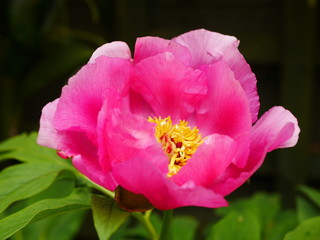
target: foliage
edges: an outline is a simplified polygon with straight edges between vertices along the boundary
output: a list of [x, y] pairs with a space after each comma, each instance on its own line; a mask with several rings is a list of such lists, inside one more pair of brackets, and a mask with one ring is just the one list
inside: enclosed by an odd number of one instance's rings
[[[0, 163], [7, 165], [0, 173], [0, 239], [60, 239], [64, 240], [73, 239], [79, 231], [88, 213], [88, 209], [92, 209], [94, 225], [100, 240], [111, 239], [158, 239], [162, 228], [161, 215], [158, 211], [142, 213], [130, 213], [123, 211], [111, 197], [112, 193], [104, 190], [87, 179], [75, 170], [68, 159], [59, 158], [54, 150], [38, 146], [36, 142], [37, 134], [33, 133], [29, 135], [24, 134], [8, 139], [0, 144]], [[300, 194], [296, 200], [297, 211], [282, 209], [279, 196], [275, 194], [258, 193], [248, 198], [231, 201], [229, 207], [216, 209], [212, 214], [212, 221], [205, 223], [205, 228], [197, 219], [190, 216], [178, 215], [172, 218], [169, 238], [190, 240], [195, 239], [220, 240], [238, 239], [255, 240], [294, 240], [298, 239], [313, 240], [318, 239], [320, 226], [320, 191], [306, 186], [299, 186]]]

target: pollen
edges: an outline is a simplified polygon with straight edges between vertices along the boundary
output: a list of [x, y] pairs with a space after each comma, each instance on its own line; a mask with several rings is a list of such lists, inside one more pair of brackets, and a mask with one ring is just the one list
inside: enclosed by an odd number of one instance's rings
[[158, 142], [162, 145], [162, 149], [169, 158], [168, 171], [167, 177], [171, 177], [177, 173], [187, 162], [196, 151], [197, 149], [204, 141], [199, 133], [199, 129], [196, 127], [191, 128], [188, 126], [188, 122], [184, 120], [180, 120], [178, 124], [173, 124], [170, 116], [163, 119], [161, 117], [157, 118], [153, 118], [149, 117], [148, 121], [156, 124], [155, 129], [155, 136]]

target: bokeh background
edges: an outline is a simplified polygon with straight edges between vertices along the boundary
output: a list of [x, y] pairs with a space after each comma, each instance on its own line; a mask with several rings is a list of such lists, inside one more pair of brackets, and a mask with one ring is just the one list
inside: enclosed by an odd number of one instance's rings
[[240, 40], [240, 50], [256, 74], [261, 102], [260, 115], [274, 105], [281, 105], [288, 109], [298, 118], [301, 129], [300, 141], [295, 148], [278, 150], [268, 155], [263, 167], [253, 176], [249, 183], [237, 190], [230, 198], [236, 198], [257, 191], [280, 192], [285, 207], [293, 207], [297, 184], [304, 184], [320, 189], [320, 64], [319, 23], [320, 2], [315, 0], [100, 0], [0, 0], [0, 141], [23, 132], [37, 131], [42, 107], [48, 102], [60, 96], [61, 88], [78, 69], [87, 62], [94, 49], [107, 42], [118, 40], [127, 42], [133, 52], [135, 40], [138, 36], [153, 35], [169, 39], [190, 30], [201, 28], [235, 36]]

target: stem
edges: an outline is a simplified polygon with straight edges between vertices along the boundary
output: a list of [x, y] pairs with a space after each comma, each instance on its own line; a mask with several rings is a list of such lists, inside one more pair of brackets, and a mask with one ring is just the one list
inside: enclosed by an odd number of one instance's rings
[[132, 216], [133, 216], [142, 223], [147, 230], [152, 240], [158, 240], [159, 238], [159, 237], [151, 222], [149, 217], [150, 217], [152, 210], [150, 210], [143, 214], [139, 212], [132, 212]]
[[165, 240], [172, 239], [171, 236], [171, 225], [173, 213], [173, 210], [169, 210], [164, 212], [163, 222], [161, 230], [160, 240]]

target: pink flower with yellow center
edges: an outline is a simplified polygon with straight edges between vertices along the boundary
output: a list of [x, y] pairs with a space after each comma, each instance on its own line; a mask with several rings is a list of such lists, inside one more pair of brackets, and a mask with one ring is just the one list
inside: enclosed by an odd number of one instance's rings
[[127, 45], [123, 42], [114, 42], [103, 45], [94, 52], [88, 63], [75, 75], [69, 79], [68, 85], [64, 86], [60, 98], [46, 105], [42, 112], [38, 142], [41, 145], [56, 149], [62, 156], [71, 158], [74, 165], [80, 172], [96, 183], [113, 192], [118, 186], [127, 191], [144, 196], [156, 208], [164, 210], [185, 206], [222, 207], [228, 205], [224, 197], [244, 183], [261, 165], [267, 153], [275, 149], [294, 146], [298, 139], [299, 129], [296, 118], [288, 111], [281, 107], [273, 107], [258, 120], [259, 99], [256, 87], [256, 79], [249, 66], [237, 48], [239, 42], [236, 38], [201, 29], [189, 32], [170, 40], [154, 37], [137, 38], [133, 59]]

